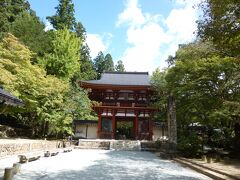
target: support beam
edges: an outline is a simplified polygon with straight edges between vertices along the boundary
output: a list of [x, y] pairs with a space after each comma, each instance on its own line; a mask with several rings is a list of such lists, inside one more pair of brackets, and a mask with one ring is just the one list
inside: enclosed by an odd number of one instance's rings
[[153, 124], [151, 119], [149, 117], [148, 121], [149, 125], [149, 140], [152, 140], [153, 130]]
[[112, 139], [116, 139], [116, 123], [115, 114], [116, 114], [114, 110], [112, 112], [113, 116], [112, 117]]
[[137, 141], [138, 137], [138, 117], [139, 113], [137, 110], [135, 113], [134, 129], [135, 134], [135, 138]]
[[100, 138], [101, 130], [102, 129], [101, 124], [102, 124], [101, 119], [101, 115], [99, 111], [98, 118], [98, 131], [97, 129], [98, 138]]

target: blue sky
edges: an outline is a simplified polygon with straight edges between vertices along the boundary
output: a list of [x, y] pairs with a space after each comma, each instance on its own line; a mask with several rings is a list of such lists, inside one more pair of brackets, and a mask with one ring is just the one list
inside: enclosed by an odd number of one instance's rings
[[[75, 7], [75, 16], [78, 21], [82, 22], [87, 31], [87, 42], [90, 47], [92, 59], [96, 56], [99, 51], [103, 51], [104, 54], [109, 53], [112, 55], [115, 62], [121, 59], [124, 63], [125, 67], [127, 71], [147, 71], [152, 72], [158, 67], [162, 69], [167, 66], [165, 61], [168, 55], [173, 55], [177, 49], [179, 44], [186, 43], [192, 41], [195, 37], [193, 33], [196, 29], [196, 22], [198, 15], [198, 11], [192, 7], [200, 0], [114, 0], [73, 0]], [[32, 8], [37, 14], [46, 24], [47, 28], [52, 28], [46, 20], [46, 16], [54, 15], [56, 11], [55, 7], [58, 5], [58, 0], [29, 0]]]

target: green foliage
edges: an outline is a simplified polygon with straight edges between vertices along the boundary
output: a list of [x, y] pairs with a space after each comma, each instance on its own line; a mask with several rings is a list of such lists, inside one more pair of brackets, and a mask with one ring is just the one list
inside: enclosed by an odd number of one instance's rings
[[4, 33], [9, 32], [10, 27], [12, 22], [14, 22], [17, 16], [22, 13], [30, 10], [30, 6], [28, 2], [25, 0], [1, 0], [0, 3], [0, 38], [2, 38], [3, 34]]
[[81, 42], [80, 42], [79, 38], [77, 38], [75, 34], [65, 28], [61, 30], [59, 30], [54, 32], [54, 38], [52, 43], [53, 45], [53, 52], [45, 55], [44, 58], [40, 59], [39, 62], [41, 64], [46, 68], [48, 74], [56, 75], [58, 77], [63, 79], [68, 80], [73, 77], [76, 72], [79, 71], [80, 67], [79, 60], [80, 56], [79, 51]]
[[87, 37], [86, 32], [86, 30], [82, 24], [81, 22], [78, 22], [75, 27], [75, 32], [77, 37], [81, 38], [81, 39], [84, 43], [86, 40], [86, 35]]
[[240, 19], [240, 2], [236, 0], [206, 0], [200, 3], [200, 7], [203, 11], [203, 16], [198, 22], [198, 34], [202, 39], [211, 40], [221, 52], [225, 56], [239, 56], [240, 46], [240, 29], [239, 25]]
[[202, 153], [202, 141], [201, 139], [195, 132], [183, 130], [180, 130], [179, 134], [177, 135], [179, 136], [178, 141], [177, 148], [180, 154], [181, 154], [186, 157], [193, 157]]
[[120, 72], [124, 72], [125, 70], [125, 68], [123, 62], [120, 60], [116, 62], [118, 63], [115, 65], [115, 71]]
[[99, 79], [101, 75], [104, 71], [104, 54], [101, 52], [99, 52], [97, 56], [94, 60], [94, 67], [97, 73], [97, 75], [98, 79]]
[[43, 22], [41, 22], [34, 12], [28, 13], [29, 12], [24, 12], [17, 16], [16, 16], [15, 20], [11, 25], [10, 31], [13, 34], [22, 42], [31, 49], [31, 51], [35, 52], [37, 56], [43, 56], [45, 52], [46, 53], [51, 51], [51, 46], [52, 36], [51, 38], [52, 33], [51, 31], [47, 32], [44, 31], [45, 26]]
[[232, 57], [223, 57], [214, 47], [210, 42], [198, 42], [192, 43], [182, 46], [176, 53], [176, 55], [173, 59], [174, 64], [164, 72], [157, 70], [153, 73], [152, 80], [153, 87], [157, 92], [156, 97], [157, 100], [156, 105], [163, 110], [166, 105], [166, 99], [170, 94], [175, 97], [177, 106], [177, 113], [178, 129], [185, 129], [192, 123], [199, 123], [208, 127], [217, 128], [226, 131], [234, 131], [234, 127], [240, 118], [239, 114], [240, 90], [239, 86], [240, 82], [240, 59]]
[[90, 54], [90, 50], [87, 44], [86, 44], [82, 46], [80, 52], [80, 57], [81, 55], [80, 62], [81, 66], [80, 67], [79, 79], [82, 80], [89, 80], [96, 79], [97, 75], [96, 71], [95, 71], [94, 67]]
[[96, 115], [92, 114], [91, 106], [91, 102], [89, 98], [88, 97], [88, 92], [85, 90], [84, 90], [77, 85], [74, 87], [72, 86], [66, 97], [66, 106], [65, 111], [73, 116], [74, 119], [82, 119], [91, 120], [96, 119]]
[[86, 39], [86, 33], [85, 29], [80, 22], [75, 23], [73, 3], [69, 0], [61, 0], [55, 16], [47, 17], [57, 31], [44, 31], [44, 25], [30, 8], [28, 2], [21, 0], [5, 0], [0, 2], [0, 36], [9, 31], [19, 38], [19, 40], [11, 34], [6, 34], [6, 36], [0, 44], [0, 84], [10, 92], [24, 101], [25, 107], [8, 108], [6, 112], [13, 116], [17, 117], [21, 122], [32, 129], [32, 135], [36, 137], [49, 135], [59, 137], [63, 135], [72, 133], [71, 123], [73, 119], [95, 119], [95, 114], [92, 113], [91, 106], [91, 102], [87, 96], [87, 92], [80, 88], [74, 83], [78, 79], [94, 79], [96, 75], [87, 44], [81, 45]]
[[113, 57], [109, 54], [107, 54], [104, 59], [104, 65], [103, 63], [104, 69], [104, 71], [110, 72], [114, 71], [114, 64], [112, 58]]
[[98, 79], [99, 79], [102, 73], [105, 72], [113, 72], [114, 70], [114, 64], [112, 58], [113, 57], [109, 54], [108, 53], [105, 57], [104, 54], [100, 51], [97, 56], [94, 60], [94, 67], [97, 73], [97, 75]]
[[53, 26], [56, 30], [60, 30], [66, 28], [69, 30], [74, 30], [74, 28], [76, 24], [76, 20], [74, 16], [74, 5], [72, 2], [72, 0], [59, 0], [59, 4], [56, 8], [57, 10], [56, 14], [52, 16], [48, 16], [47, 18], [49, 21]]
[[155, 115], [155, 119], [158, 121], [165, 121], [166, 119], [167, 113], [166, 115], [167, 109], [167, 101], [169, 93], [168, 89], [167, 88], [167, 83], [165, 79], [165, 78], [167, 71], [160, 71], [160, 70], [158, 67], [153, 73], [151, 77], [151, 81], [152, 87], [154, 91], [153, 100], [153, 106], [157, 107], [162, 110]]
[[53, 127], [55, 127], [55, 122], [58, 122], [57, 114], [52, 113], [56, 107], [61, 107], [61, 104], [63, 101], [64, 94], [68, 91], [68, 84], [52, 76], [47, 76], [45, 71], [37, 65], [32, 65], [30, 62], [31, 56], [32, 54], [30, 50], [20, 43], [18, 41], [12, 34], [8, 34], [0, 45], [0, 66], [5, 73], [1, 75], [0, 83], [7, 89], [15, 95], [24, 101], [25, 105], [24, 107], [19, 109], [18, 112], [20, 112], [24, 123], [32, 128], [32, 135], [36, 135], [40, 128], [43, 121], [47, 121]]

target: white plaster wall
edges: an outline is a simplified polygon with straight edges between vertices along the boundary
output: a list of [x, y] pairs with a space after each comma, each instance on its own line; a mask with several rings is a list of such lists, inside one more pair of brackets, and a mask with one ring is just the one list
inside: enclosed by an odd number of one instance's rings
[[97, 125], [92, 126], [94, 125], [88, 127], [88, 137], [86, 138], [91, 139], [96, 139], [97, 137]]
[[87, 135], [87, 138], [86, 135], [86, 129], [87, 125], [85, 124], [83, 125], [77, 125], [76, 128], [75, 136], [78, 137], [79, 137], [91, 139], [96, 139], [97, 137], [97, 125], [88, 125]]

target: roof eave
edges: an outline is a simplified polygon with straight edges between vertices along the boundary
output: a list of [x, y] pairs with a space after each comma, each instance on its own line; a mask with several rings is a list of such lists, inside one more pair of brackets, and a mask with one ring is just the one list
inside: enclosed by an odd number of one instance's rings
[[122, 85], [118, 84], [120, 85], [116, 84], [99, 84], [95, 83], [85, 82], [81, 81], [83, 82], [80, 82], [80, 86], [84, 88], [99, 89], [104, 89], [108, 88], [113, 89], [124, 89], [122, 90], [127, 89], [150, 89], [151, 87], [151, 85]]

